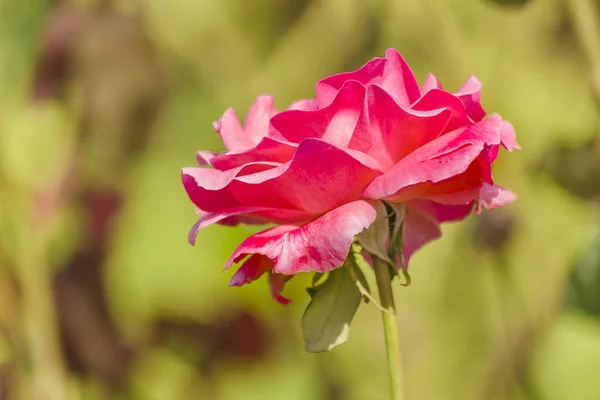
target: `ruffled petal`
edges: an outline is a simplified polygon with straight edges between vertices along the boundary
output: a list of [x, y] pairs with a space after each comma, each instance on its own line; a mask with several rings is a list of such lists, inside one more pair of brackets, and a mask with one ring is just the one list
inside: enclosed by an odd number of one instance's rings
[[270, 291], [272, 298], [278, 302], [283, 305], [290, 304], [291, 300], [281, 295], [286, 283], [294, 276], [288, 275], [284, 275], [270, 272], [268, 276], [268, 282]]
[[459, 90], [455, 94], [463, 103], [465, 106], [469, 116], [474, 122], [479, 122], [485, 117], [486, 113], [480, 103], [480, 95], [481, 83], [472, 75]]
[[421, 111], [427, 111], [444, 109], [449, 110], [451, 114], [444, 132], [450, 132], [461, 127], [471, 124], [464, 104], [455, 96], [441, 89], [433, 88], [425, 93], [425, 94], [410, 107], [414, 110]]
[[[369, 86], [367, 90], [367, 128], [363, 130], [357, 130], [357, 135], [360, 131], [364, 137], [359, 139], [361, 143], [371, 142], [367, 153], [375, 158], [381, 163], [384, 170], [389, 169], [404, 157], [435, 139], [443, 132], [450, 118], [450, 111], [446, 109], [425, 112], [421, 111], [409, 111], [401, 107], [382, 89], [376, 86]], [[352, 138], [354, 143], [357, 138]]]
[[277, 166], [277, 164], [269, 163], [250, 163], [241, 167], [225, 171], [208, 168], [186, 168], [182, 169], [181, 176], [182, 182], [187, 193], [191, 201], [200, 209], [209, 212], [214, 212], [224, 210], [231, 208], [243, 206], [234, 196], [229, 187], [231, 183], [236, 177], [257, 172], [271, 169]]
[[297, 148], [296, 144], [273, 139], [269, 137], [265, 137], [260, 140], [257, 146], [244, 151], [228, 152], [221, 154], [213, 155], [202, 154], [203, 159], [213, 167], [220, 170], [227, 170], [239, 167], [249, 163], [260, 162], [269, 162], [284, 163], [290, 160]]
[[[499, 132], [502, 121], [498, 115], [493, 115], [480, 123], [445, 134], [423, 146], [400, 161], [391, 169], [384, 174], [374, 179], [365, 191], [365, 197], [372, 199], [386, 199], [397, 202], [409, 200], [402, 191], [410, 190], [412, 196], [416, 196], [420, 190], [424, 191], [432, 184], [454, 177], [466, 171], [469, 166], [488, 145], [499, 144]], [[418, 190], [409, 186], [416, 185]]]
[[232, 277], [229, 283], [229, 286], [241, 286], [256, 280], [260, 278], [265, 273], [271, 269], [273, 265], [273, 261], [264, 255], [256, 254], [248, 258]]
[[249, 137], [253, 145], [257, 144], [268, 134], [269, 122], [272, 116], [276, 114], [273, 97], [269, 95], [261, 95], [256, 100], [249, 110], [245, 120], [244, 130], [246, 135]]
[[320, 108], [327, 106], [332, 102], [338, 92], [346, 81], [351, 80], [355, 80], [366, 86], [370, 84], [379, 86], [389, 93], [396, 103], [404, 106], [408, 106], [418, 99], [420, 95], [418, 84], [409, 66], [396, 49], [387, 49], [385, 58], [375, 58], [371, 60], [361, 68], [353, 72], [337, 74], [324, 79], [317, 83], [316, 88], [316, 95]]
[[480, 205], [482, 205], [487, 209], [492, 209], [497, 208], [510, 203], [516, 200], [517, 196], [512, 192], [497, 185], [492, 185], [484, 183], [479, 191]]
[[434, 220], [439, 223], [460, 221], [467, 217], [473, 210], [475, 202], [472, 202], [468, 204], [460, 205], [451, 205], [441, 204], [430, 200], [420, 199], [415, 199], [406, 203], [408, 207], [418, 210], [419, 212], [431, 215]]
[[407, 205], [403, 227], [403, 247], [404, 265], [408, 267], [410, 259], [415, 252], [429, 242], [442, 236], [439, 224], [431, 214]]
[[240, 224], [256, 224], [275, 223], [282, 224], [303, 223], [311, 220], [317, 217], [318, 215], [313, 214], [302, 211], [273, 208], [257, 207], [238, 207], [216, 212], [206, 212], [201, 210], [197, 210], [198, 218], [197, 222], [191, 228], [188, 235], [188, 241], [193, 245], [195, 244], [196, 236], [201, 229], [215, 223], [225, 225], [234, 226]]
[[233, 109], [227, 109], [220, 120], [214, 123], [214, 128], [219, 134], [226, 148], [231, 151], [237, 151], [246, 150], [252, 148], [258, 144], [260, 140], [268, 134], [269, 120], [276, 112], [273, 106], [273, 97], [266, 95], [258, 97], [250, 109], [247, 115], [244, 128], [242, 127]]
[[442, 85], [438, 80], [433, 74], [429, 74], [425, 80], [420, 90], [420, 95], [422, 96], [428, 92], [433, 89], [443, 89]]
[[274, 261], [273, 272], [287, 275], [302, 272], [326, 272], [343, 265], [355, 236], [372, 224], [376, 217], [376, 211], [367, 201], [359, 200], [342, 205], [317, 219], [303, 226], [279, 226], [256, 234], [246, 239], [234, 252], [224, 268], [229, 268], [234, 262], [238, 262], [249, 254], [262, 254]]
[[503, 123], [500, 132], [500, 139], [502, 146], [506, 148], [511, 153], [514, 149], [518, 150], [522, 149], [516, 140], [516, 134], [514, 128], [511, 123], [507, 121], [503, 121]]
[[343, 85], [332, 102], [328, 106], [312, 111], [290, 110], [280, 113], [271, 120], [272, 126], [287, 140], [297, 143], [306, 138], [319, 138], [341, 147], [347, 147], [362, 110], [365, 93], [365, 88], [357, 81], [347, 81]]
[[312, 213], [323, 213], [343, 204], [360, 198], [365, 187], [380, 173], [377, 162], [366, 155], [346, 149], [342, 149], [318, 139], [305, 139], [299, 146], [292, 160], [284, 165], [264, 172], [237, 178], [230, 184], [230, 189], [241, 203], [247, 206], [257, 206], [303, 210]]

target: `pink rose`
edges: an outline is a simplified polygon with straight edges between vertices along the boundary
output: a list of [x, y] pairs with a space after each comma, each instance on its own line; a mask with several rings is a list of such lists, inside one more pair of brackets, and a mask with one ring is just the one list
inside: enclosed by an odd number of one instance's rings
[[480, 84], [473, 76], [454, 95], [444, 90], [434, 76], [430, 75], [420, 89], [406, 62], [396, 50], [388, 49], [385, 58], [374, 58], [357, 71], [330, 76], [316, 83], [316, 99], [296, 102], [286, 111], [277, 112], [270, 96], [260, 96], [250, 110], [242, 127], [232, 110], [227, 110], [215, 127], [229, 151], [219, 154], [200, 152], [196, 155], [199, 163], [213, 168], [183, 168], [182, 179], [185, 189], [198, 210], [199, 217], [188, 238], [193, 244], [198, 230], [210, 224], [272, 223], [276, 226], [249, 237], [239, 245], [225, 266], [244, 261], [231, 280], [230, 285], [239, 286], [255, 280], [267, 272], [273, 297], [283, 303], [290, 301], [279, 295], [285, 283], [295, 273], [311, 271], [326, 272], [342, 265], [356, 236], [376, 220], [375, 202], [402, 203], [406, 206], [403, 229], [404, 261], [407, 265], [412, 254], [426, 243], [440, 236], [441, 222], [462, 220], [475, 208], [495, 208], [515, 200], [514, 194], [494, 184], [490, 170], [501, 145], [508, 150], [519, 149], [512, 126], [495, 113], [487, 117], [480, 103]]

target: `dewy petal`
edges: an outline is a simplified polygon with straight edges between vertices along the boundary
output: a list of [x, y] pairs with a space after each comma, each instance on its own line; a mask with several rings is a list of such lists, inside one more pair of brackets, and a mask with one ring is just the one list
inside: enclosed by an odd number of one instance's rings
[[229, 268], [233, 262], [238, 262], [247, 254], [262, 254], [274, 261], [273, 272], [288, 275], [303, 272], [326, 272], [343, 265], [355, 236], [372, 224], [376, 217], [376, 211], [367, 201], [359, 200], [342, 205], [317, 219], [301, 227], [293, 226], [280, 226], [255, 234], [244, 241], [234, 252], [224, 268]]
[[[499, 144], [499, 132], [502, 121], [498, 115], [493, 115], [480, 123], [445, 134], [423, 146], [403, 159], [392, 168], [384, 174], [374, 179], [364, 192], [365, 197], [372, 199], [386, 199], [394, 201], [401, 201], [394, 197], [402, 190], [418, 184], [425, 184], [424, 189], [428, 183], [436, 183], [463, 173], [482, 151], [486, 145]], [[403, 197], [403, 201], [409, 200]]]
[[485, 117], [486, 113], [480, 103], [480, 95], [481, 83], [472, 75], [459, 90], [455, 94], [464, 104], [470, 118], [475, 122], [482, 120]]
[[300, 144], [292, 160], [282, 166], [263, 172], [239, 177], [231, 182], [230, 188], [236, 199], [244, 205], [303, 210], [312, 213], [322, 213], [348, 202], [360, 199], [364, 189], [380, 172], [377, 163], [367, 155], [338, 147], [318, 139], [305, 139]]
[[428, 92], [433, 89], [443, 89], [442, 85], [441, 84], [433, 74], [429, 74], [425, 80], [420, 90], [420, 92], [421, 96], [422, 96]]
[[357, 81], [347, 81], [343, 85], [330, 105], [313, 111], [290, 110], [282, 112], [272, 118], [271, 125], [287, 140], [297, 143], [306, 138], [320, 138], [341, 147], [347, 147], [362, 110], [365, 93], [365, 87]]
[[387, 49], [385, 58], [375, 58], [356, 71], [334, 75], [324, 79], [317, 83], [316, 88], [316, 95], [320, 108], [329, 105], [333, 100], [338, 92], [346, 81], [351, 80], [356, 80], [366, 86], [370, 84], [379, 86], [389, 93], [396, 103], [401, 105], [408, 106], [418, 99], [420, 95], [418, 84], [409, 66], [396, 49]]
[[410, 259], [415, 252], [428, 242], [441, 237], [441, 232], [438, 223], [432, 215], [411, 206], [407, 204], [403, 228], [403, 245], [404, 265], [408, 266]]
[[431, 112], [408, 111], [397, 105], [391, 97], [382, 89], [376, 86], [369, 86], [367, 90], [367, 105], [368, 127], [367, 131], [371, 140], [371, 144], [368, 154], [377, 159], [385, 170], [390, 168], [404, 157], [435, 139], [443, 132], [450, 118], [450, 111], [446, 109], [438, 110]]

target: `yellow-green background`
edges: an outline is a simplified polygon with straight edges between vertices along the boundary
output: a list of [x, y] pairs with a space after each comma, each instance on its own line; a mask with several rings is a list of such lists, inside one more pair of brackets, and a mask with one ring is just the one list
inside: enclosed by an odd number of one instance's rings
[[[494, 171], [496, 181], [518, 194], [519, 200], [498, 213], [512, 220], [512, 234], [503, 249], [491, 250], [477, 246], [475, 228], [482, 216], [470, 216], [465, 222], [443, 227], [443, 238], [423, 248], [411, 262], [412, 286], [396, 290], [409, 396], [413, 400], [479, 399], [600, 400], [600, 320], [562, 306], [567, 277], [574, 262], [592, 243], [596, 227], [594, 204], [571, 194], [538, 168], [552, 147], [582, 145], [595, 136], [600, 123], [590, 87], [590, 67], [569, 6], [579, 1], [532, 0], [525, 6], [502, 6], [486, 0], [167, 0], [73, 1], [70, 9], [88, 16], [72, 39], [70, 67], [60, 93], [32, 100], [40, 57], [50, 37], [48, 25], [58, 3], [39, 0], [0, 0], [0, 373], [0, 399], [148, 399], [266, 399], [387, 399], [388, 388], [379, 312], [372, 304], [360, 307], [347, 343], [328, 354], [304, 353], [299, 321], [309, 298], [304, 291], [308, 277], [292, 280], [285, 293], [294, 303], [284, 308], [270, 299], [264, 279], [239, 289], [226, 286], [232, 272], [222, 272], [222, 265], [236, 245], [257, 228], [210, 226], [199, 233], [195, 248], [187, 243], [187, 233], [196, 216], [179, 181], [180, 168], [194, 165], [194, 151], [223, 149], [211, 124], [230, 106], [242, 117], [257, 94], [272, 93], [280, 110], [296, 99], [312, 97], [315, 81], [330, 74], [357, 68], [389, 47], [400, 50], [421, 82], [432, 71], [451, 92], [473, 74], [483, 83], [482, 102], [488, 112], [497, 112], [514, 124], [522, 151], [501, 154]], [[58, 348], [51, 284], [73, 254], [87, 242], [80, 203], [68, 197], [48, 212], [31, 193], [41, 192], [42, 199], [74, 154], [80, 155], [75, 174], [79, 186], [117, 188], [124, 195], [123, 209], [113, 223], [101, 277], [109, 311], [125, 346], [136, 350], [120, 389], [110, 389], [102, 377], [70, 368]], [[212, 325], [228, 319], [233, 310], [246, 310], [270, 331], [265, 352], [250, 363], [233, 355], [212, 361], [209, 375], [189, 360], [209, 352], [211, 344], [202, 340], [151, 340], [158, 318]], [[162, 99], [145, 118], [155, 117], [146, 146], [136, 153], [122, 151], [133, 124], [129, 105], [139, 98]], [[147, 37], [150, 48], [139, 38], [131, 42], [131, 30]], [[84, 119], [86, 127], [85, 145], [77, 147]]]

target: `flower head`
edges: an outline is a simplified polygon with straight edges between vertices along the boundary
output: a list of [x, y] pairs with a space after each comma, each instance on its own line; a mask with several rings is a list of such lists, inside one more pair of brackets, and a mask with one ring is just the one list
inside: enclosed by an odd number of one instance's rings
[[501, 146], [508, 150], [519, 149], [512, 126], [495, 114], [487, 116], [480, 103], [480, 84], [473, 76], [455, 93], [446, 92], [432, 74], [420, 88], [406, 62], [396, 50], [389, 49], [385, 58], [375, 58], [356, 71], [330, 76], [317, 83], [315, 99], [296, 102], [287, 110], [278, 113], [270, 96], [260, 96], [251, 108], [242, 126], [231, 109], [214, 125], [228, 150], [222, 154], [199, 152], [196, 157], [202, 167], [182, 169], [182, 180], [188, 195], [197, 208], [199, 217], [189, 236], [192, 244], [199, 229], [213, 223], [232, 225], [243, 223], [264, 224], [273, 222], [276, 226], [251, 236], [241, 243], [227, 263], [226, 269], [234, 263], [243, 263], [231, 280], [230, 285], [239, 286], [268, 274], [273, 296], [281, 302], [288, 302], [280, 294], [286, 281], [295, 273], [311, 271], [326, 272], [342, 265], [356, 236], [373, 224], [377, 217], [377, 202], [383, 201], [392, 206], [402, 204], [405, 211], [402, 227], [403, 243], [402, 259], [397, 260], [399, 265], [407, 265], [412, 254], [426, 243], [440, 236], [439, 224], [463, 219], [475, 208], [496, 208], [514, 200], [516, 195], [494, 184], [491, 168]]

